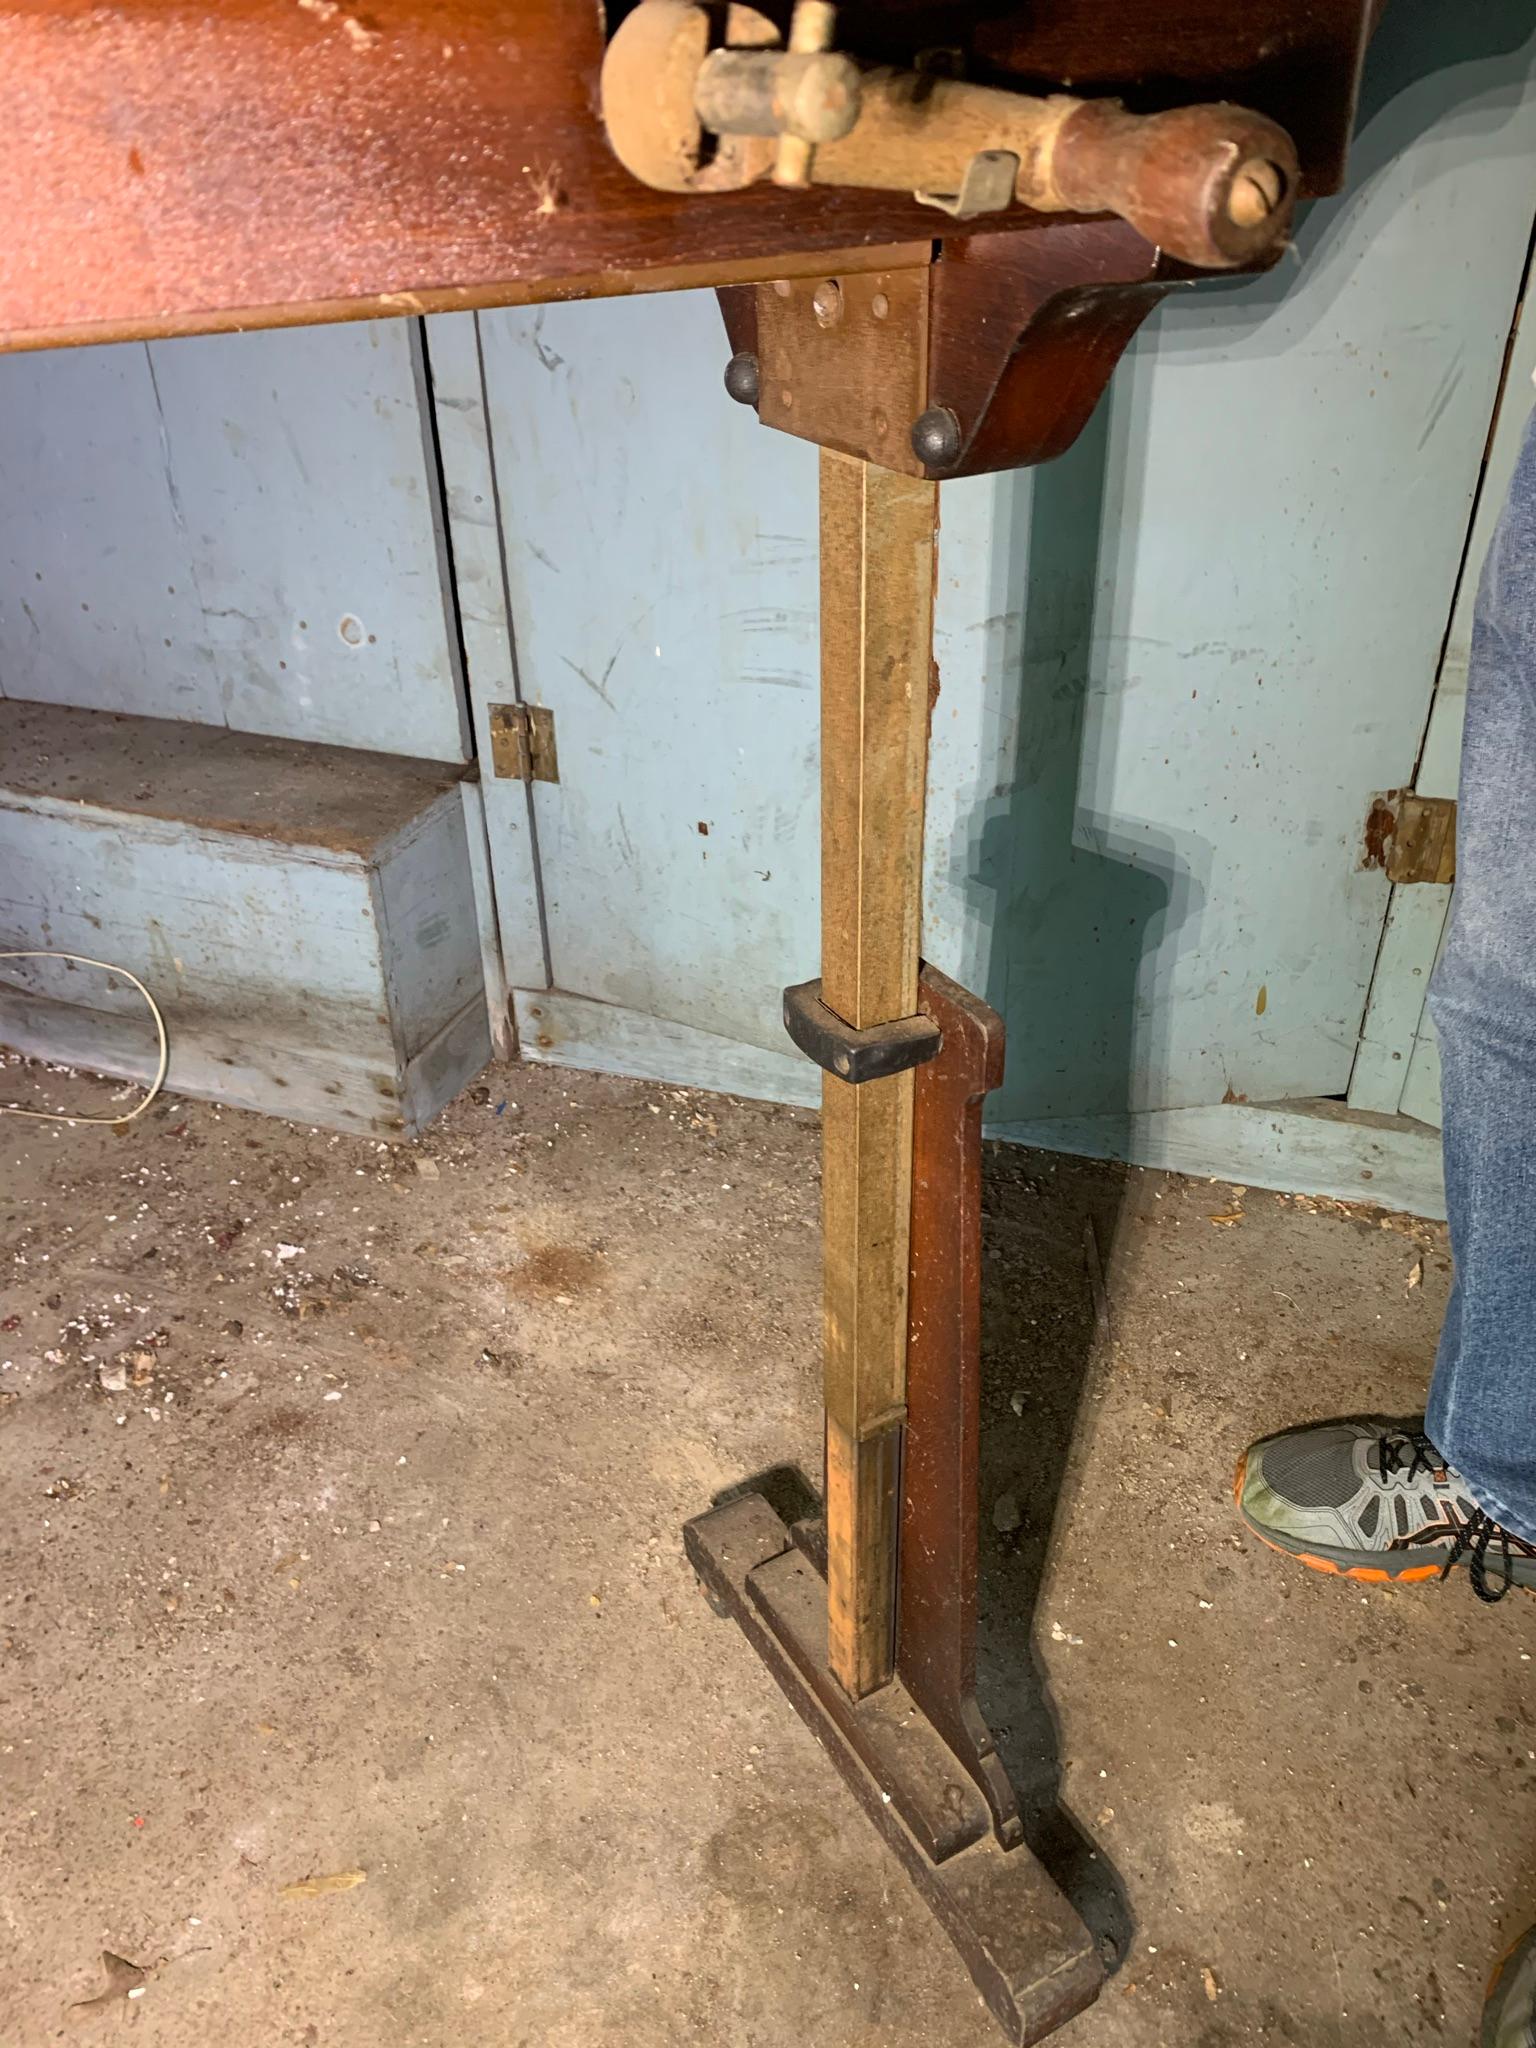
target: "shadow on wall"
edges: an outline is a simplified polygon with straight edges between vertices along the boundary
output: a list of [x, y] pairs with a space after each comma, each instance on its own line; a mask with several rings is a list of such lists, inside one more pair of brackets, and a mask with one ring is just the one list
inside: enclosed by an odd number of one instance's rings
[[[1073, 448], [1051, 465], [994, 479], [987, 625], [995, 634], [985, 664], [999, 679], [997, 784], [955, 834], [950, 861], [986, 968], [969, 975], [1010, 1026], [1008, 1074], [988, 1113], [994, 1123], [1102, 1116], [1218, 1098], [1220, 1092], [1179, 1094], [1167, 1052], [1174, 1000], [1189, 991], [1172, 985], [1181, 934], [1214, 891], [1212, 847], [1197, 832], [1095, 807], [1096, 791], [1127, 781], [1116, 769], [1126, 692], [1137, 680], [1118, 657], [1112, 569], [1101, 558], [1118, 528], [1136, 528], [1148, 456], [1147, 375], [1150, 362], [1229, 358], [1276, 314], [1275, 349], [1301, 349], [1354, 266], [1351, 236], [1377, 173], [1462, 105], [1490, 152], [1512, 150], [1521, 139], [1509, 115], [1521, 96], [1522, 57], [1536, 62], [1536, 19], [1528, 0], [1489, 0], [1473, 9], [1445, 10], [1438, 0], [1394, 0], [1370, 50], [1348, 190], [1306, 210], [1297, 239], [1307, 287], [1295, 292], [1293, 267], [1169, 300], [1148, 331], [1141, 354], [1119, 374], [1120, 400], [1102, 404]], [[1425, 153], [1424, 178], [1438, 175], [1434, 149]]]
[[[1002, 746], [997, 789], [962, 830], [954, 861], [989, 960], [983, 993], [1011, 1027], [1007, 1081], [993, 1113], [1009, 1120], [1114, 1114], [1143, 1107], [1166, 1065], [1161, 1039], [1170, 1011], [1157, 961], [1204, 900], [1209, 878], [1206, 842], [1135, 820], [1094, 814], [1089, 757], [1113, 762], [1120, 696], [1095, 681], [1094, 626], [1107, 500], [1118, 504], [1136, 470], [1135, 426], [1114, 428], [1106, 402], [1068, 454], [1037, 472], [997, 480], [987, 621], [1004, 632], [999, 665], [1018, 701], [1014, 740]], [[1102, 1330], [1094, 1295], [1113, 1250], [1128, 1172], [1116, 1163], [1055, 1165], [1040, 1156], [993, 1144], [987, 1154], [983, 1332], [980, 1700], [1024, 1803], [1031, 1844], [1107, 1947], [1124, 1954], [1131, 1922], [1120, 1881], [1085, 1826], [1060, 1803], [1060, 1743], [1044, 1665], [1035, 1647], [1040, 1592], [1069, 1461]], [[1300, 315], [1310, 326], [1322, 318], [1349, 269], [1343, 246], [1377, 172], [1463, 102], [1491, 152], [1514, 148], [1508, 114], [1521, 96], [1517, 51], [1536, 50], [1536, 23], [1527, 0], [1446, 11], [1439, 0], [1392, 0], [1370, 58], [1348, 191], [1308, 209], [1296, 239], [1301, 263], [1322, 281]], [[1151, 347], [1161, 356], [1218, 355], [1252, 339], [1295, 283], [1290, 261], [1268, 275], [1167, 304]], [[1305, 331], [1291, 318], [1275, 345], [1291, 348]], [[1019, 1455], [1019, 1414], [1028, 1417], [1026, 1462]]]
[[[999, 481], [989, 610], [1004, 617], [1018, 636], [1017, 651], [1005, 650], [1004, 671], [1018, 676], [1018, 715], [1010, 756], [1000, 763], [1000, 783], [962, 866], [969, 907], [981, 926], [1007, 939], [991, 945], [984, 994], [1013, 1032], [1002, 1114], [1015, 1119], [1114, 1113], [1133, 1104], [1135, 1072], [1157, 1073], [1157, 1005], [1137, 992], [1144, 960], [1199, 906], [1202, 891], [1194, 876], [1203, 848], [1181, 847], [1167, 830], [1100, 818], [1083, 804], [1079, 780], [1093, 679], [1093, 637], [1110, 449], [1110, 408], [1101, 406], [1073, 448], [1047, 468]], [[1094, 706], [1094, 744], [1100, 755], [1112, 758], [1117, 696]]]
[[1228, 356], [1284, 304], [1288, 314], [1274, 346], [1294, 350], [1321, 319], [1351, 267], [1348, 233], [1377, 173], [1461, 104], [1493, 151], [1517, 146], [1508, 115], [1521, 96], [1522, 61], [1536, 62], [1536, 17], [1528, 0], [1490, 0], [1474, 9], [1446, 11], [1437, 0], [1393, 0], [1371, 49], [1347, 191], [1305, 210], [1297, 240], [1308, 288], [1296, 293], [1294, 266], [1168, 301], [1147, 332], [1141, 356], [1119, 372], [1120, 402], [1103, 402], [1075, 445], [1052, 465], [995, 479], [988, 614], [1004, 635], [988, 659], [1002, 679], [1004, 731], [996, 790], [960, 831], [952, 859], [988, 961], [982, 990], [1011, 1028], [1007, 1080], [988, 1108], [994, 1122], [1109, 1115], [1164, 1106], [1170, 972], [1180, 931], [1198, 912], [1211, 886], [1211, 849], [1199, 834], [1094, 807], [1094, 783], [1112, 781], [1127, 678], [1116, 679], [1103, 544], [1113, 521], [1135, 527], [1147, 456], [1147, 362]]

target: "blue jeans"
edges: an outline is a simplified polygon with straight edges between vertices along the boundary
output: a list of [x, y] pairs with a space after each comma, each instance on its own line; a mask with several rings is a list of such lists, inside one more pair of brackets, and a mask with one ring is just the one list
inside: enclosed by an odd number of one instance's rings
[[1525, 1541], [1536, 1542], [1536, 418], [1533, 414], [1481, 581], [1474, 619], [1458, 814], [1457, 880], [1450, 932], [1429, 996], [1441, 1052], [1447, 1200], [1455, 1274], [1428, 1404], [1426, 1430], [1483, 1510]]

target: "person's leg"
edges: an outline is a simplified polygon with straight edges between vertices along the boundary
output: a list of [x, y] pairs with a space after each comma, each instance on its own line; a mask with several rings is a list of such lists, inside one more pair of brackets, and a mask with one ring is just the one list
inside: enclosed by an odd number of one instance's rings
[[1484, 568], [1475, 616], [1463, 745], [1456, 884], [1450, 934], [1429, 998], [1440, 1045], [1448, 1212], [1456, 1271], [1426, 1415], [1426, 1431], [1485, 1511], [1522, 1538], [1536, 1543], [1536, 420], [1533, 413], [1506, 506]]
[[1536, 422], [1533, 415], [1480, 584], [1472, 640], [1458, 819], [1458, 875], [1450, 935], [1430, 993], [1442, 1060], [1447, 1199], [1456, 1272], [1424, 1423], [1327, 1423], [1285, 1432], [1251, 1447], [1238, 1469], [1237, 1496], [1245, 1520], [1259, 1537], [1319, 1568], [1368, 1579], [1434, 1578], [1450, 1562], [1470, 1561], [1476, 1590], [1493, 1598], [1511, 1581], [1536, 1586]]

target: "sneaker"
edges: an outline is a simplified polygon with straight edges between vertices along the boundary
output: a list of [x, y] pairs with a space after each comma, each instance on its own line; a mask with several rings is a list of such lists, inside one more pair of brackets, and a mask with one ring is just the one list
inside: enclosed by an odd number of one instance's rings
[[1489, 1987], [1479, 2039], [1479, 2048], [1536, 2048], [1536, 1927], [1526, 1933], [1498, 1966]]
[[1262, 1541], [1321, 1571], [1373, 1583], [1422, 1581], [1446, 1576], [1454, 1566], [1466, 1562], [1475, 1593], [1484, 1600], [1496, 1601], [1514, 1584], [1536, 1588], [1536, 1548], [1501, 1527], [1475, 1505], [1461, 1476], [1449, 1468], [1418, 1423], [1343, 1421], [1290, 1430], [1255, 1443], [1238, 1463], [1235, 1496], [1245, 1522]]

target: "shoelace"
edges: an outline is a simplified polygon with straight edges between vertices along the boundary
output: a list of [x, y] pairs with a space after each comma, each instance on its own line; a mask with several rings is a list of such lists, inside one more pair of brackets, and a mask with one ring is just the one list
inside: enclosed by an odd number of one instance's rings
[[[1457, 1528], [1440, 1573], [1440, 1582], [1466, 1557], [1472, 1589], [1480, 1600], [1492, 1605], [1504, 1597], [1513, 1583], [1512, 1544], [1518, 1541], [1481, 1509], [1477, 1509]], [[1410, 1483], [1420, 1474], [1443, 1480], [1446, 1470], [1444, 1459], [1429, 1438], [1421, 1431], [1407, 1431], [1380, 1439], [1380, 1468], [1385, 1476], [1400, 1474]], [[1407, 1543], [1436, 1543], [1446, 1532], [1442, 1525], [1408, 1536]], [[1496, 1580], [1489, 1578], [1488, 1552], [1496, 1546], [1502, 1563], [1502, 1575]]]
[[[1464, 1555], [1468, 1558], [1469, 1577], [1475, 1594], [1480, 1600], [1492, 1604], [1503, 1598], [1513, 1583], [1511, 1538], [1508, 1533], [1481, 1510], [1475, 1510], [1472, 1516], [1458, 1531], [1441, 1571], [1440, 1578], [1442, 1582]], [[1502, 1577], [1496, 1582], [1490, 1580], [1488, 1574], [1488, 1551], [1494, 1545], [1498, 1546], [1502, 1560]]]
[[[1384, 1475], [1391, 1476], [1401, 1472], [1409, 1483], [1421, 1473], [1431, 1477], [1443, 1479], [1447, 1468], [1444, 1460], [1430, 1439], [1421, 1431], [1406, 1431], [1382, 1436], [1380, 1440], [1380, 1469]], [[1406, 1456], [1409, 1461], [1404, 1472], [1403, 1463]]]
[[[1517, 1580], [1513, 1568], [1513, 1550], [1527, 1548], [1477, 1506], [1457, 1529], [1439, 1574], [1443, 1584], [1463, 1558], [1476, 1595], [1492, 1607]], [[1404, 1430], [1399, 1434], [1380, 1439], [1380, 1467], [1387, 1478], [1401, 1473], [1410, 1486], [1421, 1473], [1430, 1480], [1446, 1478], [1446, 1461], [1422, 1430]], [[1409, 1535], [1408, 1542], [1438, 1542], [1446, 1532], [1444, 1524]], [[1503, 1570], [1498, 1580], [1489, 1578], [1489, 1551], [1497, 1549]]]

